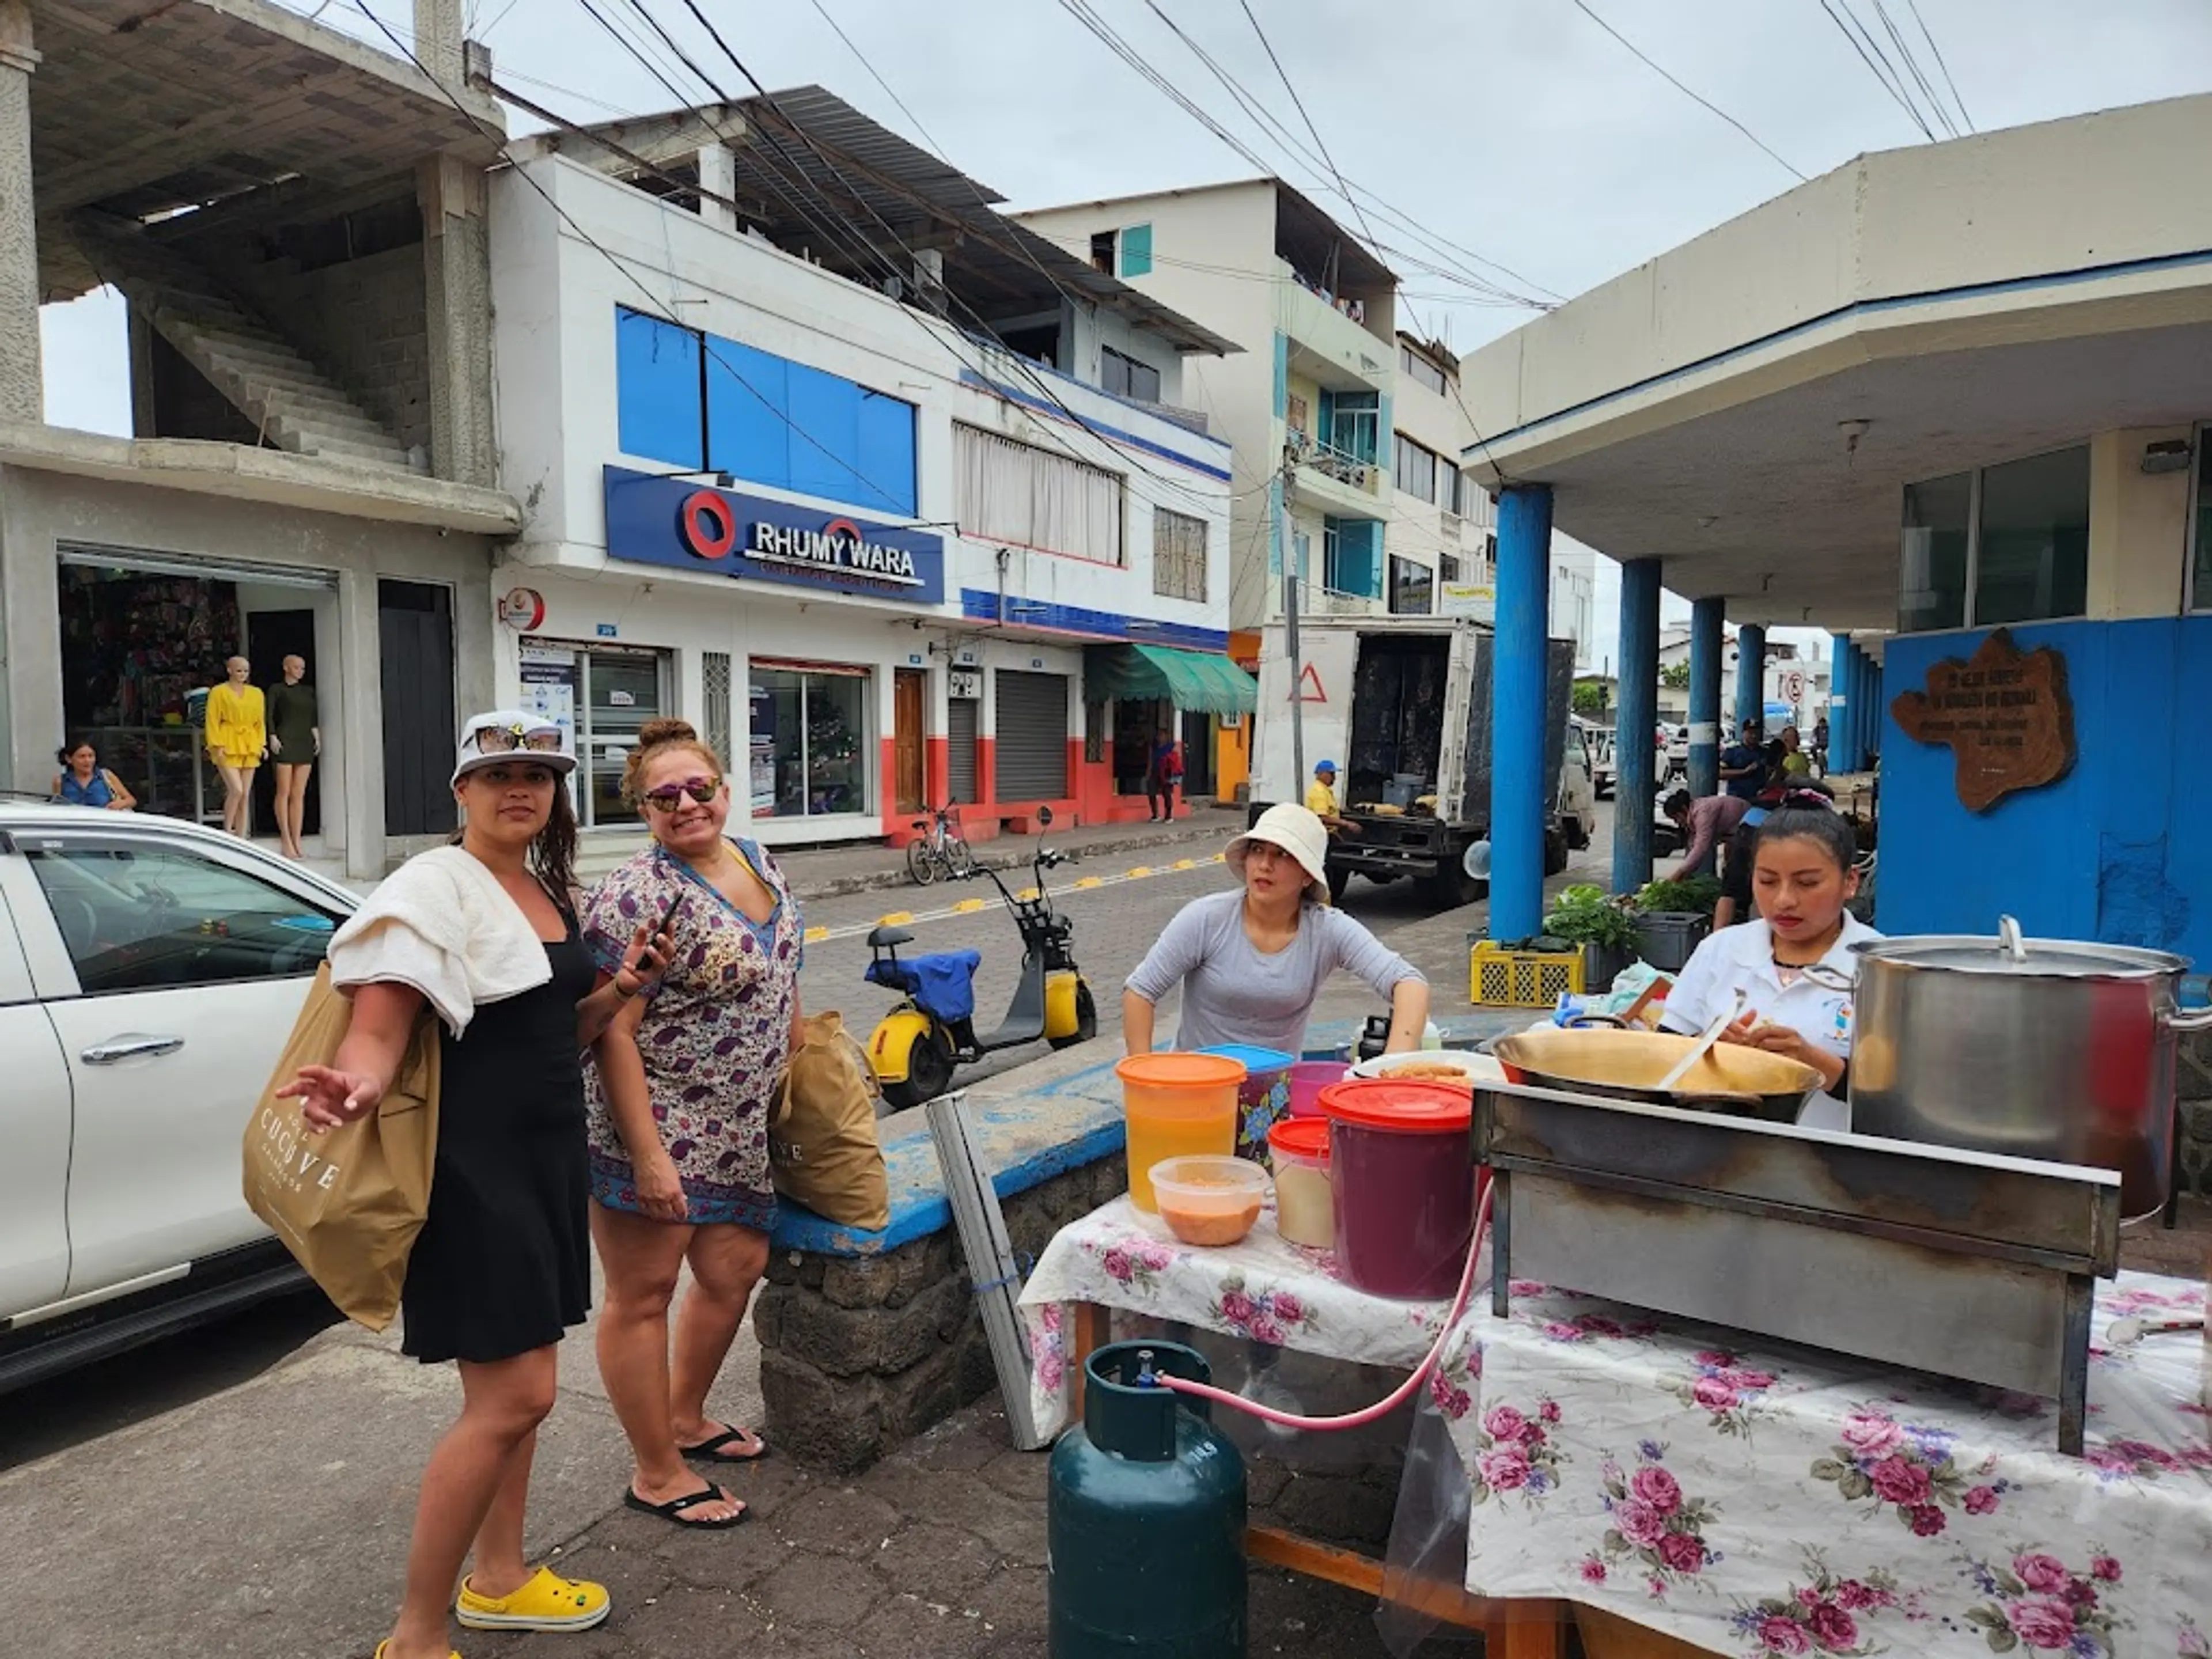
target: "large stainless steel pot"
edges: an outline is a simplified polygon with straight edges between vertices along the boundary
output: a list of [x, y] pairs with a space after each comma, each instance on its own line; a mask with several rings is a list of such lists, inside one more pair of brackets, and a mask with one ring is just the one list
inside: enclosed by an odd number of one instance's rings
[[2212, 1027], [2212, 1009], [2180, 1012], [2177, 993], [2187, 959], [2157, 951], [2076, 941], [2025, 939], [2008, 916], [1996, 936], [1906, 936], [1861, 944], [1850, 1086], [1852, 1128], [1863, 1133], [2120, 1170], [2124, 1215], [2138, 1218], [2163, 1205], [2172, 1169], [2177, 1033]]

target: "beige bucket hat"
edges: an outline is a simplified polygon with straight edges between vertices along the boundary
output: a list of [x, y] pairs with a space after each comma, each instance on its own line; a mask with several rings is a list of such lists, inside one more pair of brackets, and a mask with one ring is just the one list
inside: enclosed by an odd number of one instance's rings
[[1245, 833], [1233, 840], [1224, 852], [1224, 863], [1242, 882], [1248, 849], [1253, 842], [1265, 842], [1289, 854], [1308, 876], [1313, 887], [1324, 900], [1328, 890], [1326, 867], [1327, 832], [1318, 816], [1300, 804], [1283, 803], [1268, 807]]

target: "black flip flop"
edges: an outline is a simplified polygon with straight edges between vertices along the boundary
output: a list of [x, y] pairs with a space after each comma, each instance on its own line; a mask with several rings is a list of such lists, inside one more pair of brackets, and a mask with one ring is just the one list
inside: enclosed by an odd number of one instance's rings
[[[725, 1464], [744, 1464], [760, 1461], [769, 1455], [769, 1448], [757, 1432], [739, 1427], [732, 1427], [698, 1444], [678, 1448], [684, 1458]], [[755, 1451], [733, 1454], [724, 1449], [733, 1443], [749, 1440], [757, 1448]]]
[[749, 1517], [750, 1509], [742, 1506], [735, 1516], [714, 1520], [684, 1520], [684, 1512], [702, 1504], [737, 1500], [711, 1484], [698, 1491], [657, 1504], [641, 1497], [632, 1489], [625, 1489], [623, 1502], [628, 1508], [666, 1520], [685, 1529], [713, 1530], [726, 1529], [739, 1525]]

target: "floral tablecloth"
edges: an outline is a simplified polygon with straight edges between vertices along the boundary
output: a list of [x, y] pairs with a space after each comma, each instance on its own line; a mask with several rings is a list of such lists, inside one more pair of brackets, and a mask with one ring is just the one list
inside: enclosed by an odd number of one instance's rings
[[[1455, 1337], [1430, 1394], [1448, 1421], [1472, 1491], [1466, 1584], [1481, 1595], [1568, 1598], [1601, 1606], [1719, 1654], [1972, 1656], [2051, 1653], [2081, 1658], [2212, 1659], [2212, 1423], [2198, 1402], [2204, 1347], [2195, 1332], [2112, 1340], [2114, 1321], [2194, 1318], [2204, 1310], [2203, 1285], [2128, 1273], [2097, 1289], [2086, 1457], [2057, 1453], [2055, 1402], [1973, 1389], [1806, 1350], [1766, 1346], [1534, 1284], [1516, 1283], [1510, 1319], [1492, 1318], [1486, 1293]], [[1410, 1367], [1427, 1350], [1445, 1308], [1372, 1298], [1336, 1281], [1328, 1256], [1284, 1245], [1267, 1224], [1230, 1250], [1187, 1249], [1121, 1199], [1060, 1233], [1022, 1296], [1034, 1356], [1033, 1403], [1044, 1426], [1064, 1418], [1066, 1302], [1095, 1302], [1333, 1358]]]

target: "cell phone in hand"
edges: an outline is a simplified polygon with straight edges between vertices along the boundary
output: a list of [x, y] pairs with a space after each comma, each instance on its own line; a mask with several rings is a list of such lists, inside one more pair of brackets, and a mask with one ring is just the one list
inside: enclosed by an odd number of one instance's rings
[[669, 933], [674, 920], [688, 901], [690, 895], [686, 893], [679, 893], [653, 931], [653, 938]]

